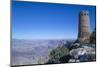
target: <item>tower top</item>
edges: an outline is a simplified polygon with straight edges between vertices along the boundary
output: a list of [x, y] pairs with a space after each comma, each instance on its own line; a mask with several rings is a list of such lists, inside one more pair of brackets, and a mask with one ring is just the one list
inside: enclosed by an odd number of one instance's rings
[[90, 13], [88, 11], [84, 10], [80, 12], [81, 17], [82, 16], [87, 15]]

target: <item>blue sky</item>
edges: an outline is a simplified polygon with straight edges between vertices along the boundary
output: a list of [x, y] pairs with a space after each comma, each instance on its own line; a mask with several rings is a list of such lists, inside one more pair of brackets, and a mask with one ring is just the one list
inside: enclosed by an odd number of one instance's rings
[[60, 4], [41, 3], [31, 2], [23, 2], [13, 1], [12, 4], [12, 37], [18, 39], [68, 39], [77, 38], [78, 32], [78, 15], [80, 11], [85, 10], [89, 11], [90, 19], [91, 32], [95, 27], [95, 6], [88, 6], [76, 5]]

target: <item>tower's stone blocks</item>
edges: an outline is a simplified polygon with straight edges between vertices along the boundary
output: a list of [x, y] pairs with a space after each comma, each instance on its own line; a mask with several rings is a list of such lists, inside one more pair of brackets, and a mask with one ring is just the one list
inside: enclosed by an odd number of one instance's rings
[[78, 37], [77, 41], [81, 43], [89, 43], [90, 41], [90, 22], [89, 15], [88, 11], [81, 11], [79, 14], [79, 29], [78, 27], [79, 31], [78, 29], [79, 33], [78, 31]]

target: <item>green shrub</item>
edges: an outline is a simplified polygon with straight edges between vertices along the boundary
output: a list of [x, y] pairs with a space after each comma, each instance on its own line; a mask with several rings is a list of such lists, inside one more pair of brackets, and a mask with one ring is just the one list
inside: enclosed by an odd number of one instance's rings
[[[60, 59], [63, 57], [69, 54], [69, 49], [62, 46], [59, 47], [51, 51], [49, 57], [50, 58], [48, 62], [46, 62], [50, 64], [51, 63], [61, 63], [62, 60]], [[63, 58], [63, 59], [64, 59], [65, 58]]]
[[90, 43], [96, 43], [96, 28], [91, 34], [90, 39]]

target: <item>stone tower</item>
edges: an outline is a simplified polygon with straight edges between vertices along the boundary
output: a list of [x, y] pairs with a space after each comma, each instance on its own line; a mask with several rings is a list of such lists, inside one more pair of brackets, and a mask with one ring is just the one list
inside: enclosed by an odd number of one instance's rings
[[79, 14], [79, 26], [78, 30], [79, 28], [78, 33], [78, 37], [77, 41], [80, 43], [89, 43], [90, 41], [90, 22], [89, 15], [88, 11], [81, 11]]

